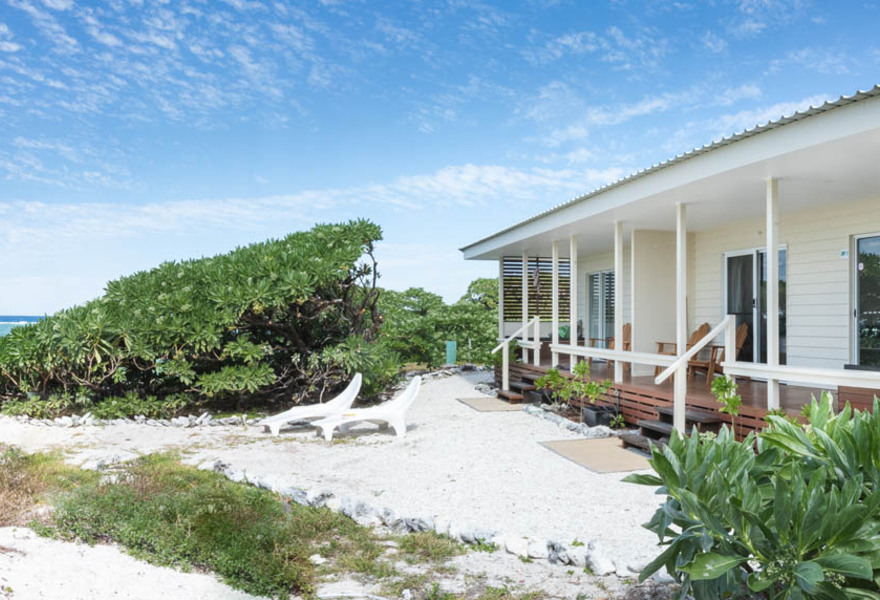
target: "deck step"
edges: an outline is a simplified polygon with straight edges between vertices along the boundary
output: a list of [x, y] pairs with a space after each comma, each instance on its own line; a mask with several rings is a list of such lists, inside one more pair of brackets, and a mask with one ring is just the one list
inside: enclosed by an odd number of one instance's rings
[[521, 392], [534, 391], [538, 388], [536, 386], [529, 383], [524, 382], [511, 382], [510, 385], [511, 390]]
[[[685, 419], [688, 423], [711, 424], [720, 423], [724, 421], [720, 413], [698, 409], [687, 409], [685, 412]], [[673, 407], [660, 406], [653, 409], [662, 417], [672, 417], [674, 413]]]
[[524, 396], [521, 394], [512, 391], [500, 390], [497, 393], [498, 397], [506, 400], [512, 404], [524, 403]]
[[657, 445], [666, 445], [668, 442], [668, 438], [661, 438], [657, 439], [647, 437], [643, 435], [635, 433], [623, 433], [619, 436], [622, 442], [623, 448], [633, 447], [648, 451], [650, 451], [652, 444]]
[[[654, 434], [647, 437], [658, 438], [664, 437], [669, 438], [674, 428], [672, 423], [656, 420], [638, 420], [637, 424], [641, 429], [643, 435], [647, 435], [650, 432]], [[693, 426], [686, 426], [685, 431], [686, 435], [690, 435], [693, 430]]]

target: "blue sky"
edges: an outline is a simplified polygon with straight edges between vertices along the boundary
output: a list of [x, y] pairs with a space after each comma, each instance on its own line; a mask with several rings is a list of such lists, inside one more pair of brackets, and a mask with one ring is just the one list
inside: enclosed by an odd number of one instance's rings
[[463, 262], [457, 248], [519, 220], [644, 167], [736, 131], [880, 82], [880, 42], [875, 42], [880, 10], [874, 2], [812, 2], [805, 0], [628, 1], [589, 2], [534, 0], [520, 3], [323, 1], [303, 3], [262, 0], [104, 0], [0, 0], [0, 314], [41, 314], [99, 295], [105, 281], [167, 260], [212, 254], [321, 223], [366, 216], [383, 226], [385, 238], [378, 251], [383, 286], [399, 289], [418, 285], [455, 300], [473, 277], [495, 275], [495, 264]]

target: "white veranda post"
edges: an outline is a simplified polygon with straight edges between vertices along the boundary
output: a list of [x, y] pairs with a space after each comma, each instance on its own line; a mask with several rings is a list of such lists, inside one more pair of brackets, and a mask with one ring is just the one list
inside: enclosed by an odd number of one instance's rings
[[[687, 350], [687, 273], [686, 269], [687, 255], [686, 205], [677, 202], [676, 207], [676, 342], [677, 354], [681, 357]], [[686, 424], [687, 362], [683, 362], [675, 372], [673, 384], [673, 425], [679, 432], [684, 433]]]
[[[552, 243], [552, 278], [551, 307], [552, 311], [551, 336], [551, 342], [555, 347], [559, 342], [559, 244], [555, 239]], [[558, 353], [554, 350], [551, 355], [551, 363], [554, 368], [558, 366]]]
[[[528, 341], [528, 329], [526, 326], [529, 321], [528, 314], [529, 289], [528, 258], [527, 251], [522, 251], [522, 278], [521, 282], [522, 288], [522, 306], [521, 313], [523, 329], [521, 339], [524, 343]], [[522, 357], [523, 363], [529, 363], [529, 351], [524, 345], [522, 348]]]
[[[778, 367], [779, 363], [779, 247], [778, 222], [778, 180], [770, 177], [767, 181], [766, 192], [766, 278], [767, 341], [766, 346], [768, 367]], [[767, 409], [778, 409], [780, 405], [779, 392], [779, 380], [770, 378], [767, 382]]]
[[[614, 330], [615, 350], [620, 351], [624, 349], [623, 330], [623, 295], [622, 286], [624, 277], [623, 270], [623, 224], [615, 220], [614, 225]], [[623, 360], [614, 360], [614, 381], [618, 383], [623, 382]]]
[[[570, 304], [569, 319], [569, 343], [572, 347], [577, 345], [577, 286], [577, 261], [578, 243], [577, 238], [573, 233], [570, 237], [569, 259], [570, 261], [570, 285], [569, 300]], [[575, 354], [569, 354], [569, 370], [573, 369], [577, 358]]]

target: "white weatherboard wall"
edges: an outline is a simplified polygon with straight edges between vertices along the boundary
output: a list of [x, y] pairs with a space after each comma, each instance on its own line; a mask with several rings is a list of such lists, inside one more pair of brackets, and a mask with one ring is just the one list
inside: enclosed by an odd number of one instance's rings
[[[807, 211], [790, 212], [797, 199], [785, 198], [784, 188], [780, 194], [780, 213], [779, 224], [780, 244], [787, 246], [786, 314], [787, 318], [787, 360], [790, 365], [811, 367], [840, 368], [851, 361], [852, 258], [841, 258], [841, 250], [850, 250], [853, 236], [880, 232], [880, 201], [854, 203]], [[723, 316], [723, 252], [761, 248], [765, 246], [764, 219], [758, 219], [722, 228], [697, 232], [695, 236], [695, 291], [694, 322], [708, 322], [715, 326]]]
[[[633, 350], [643, 352], [657, 352], [657, 341], [675, 341], [676, 275], [676, 238], [673, 232], [637, 230], [633, 232], [632, 253], [632, 284], [633, 288], [632, 301]], [[633, 365], [633, 375], [651, 374], [653, 367], [644, 365]]]

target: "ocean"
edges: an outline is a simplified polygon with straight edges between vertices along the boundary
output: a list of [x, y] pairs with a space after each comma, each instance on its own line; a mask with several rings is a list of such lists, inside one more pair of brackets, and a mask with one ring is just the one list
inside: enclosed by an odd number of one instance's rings
[[0, 315], [0, 336], [7, 335], [14, 327], [39, 321], [42, 318], [38, 316], [10, 316]]

